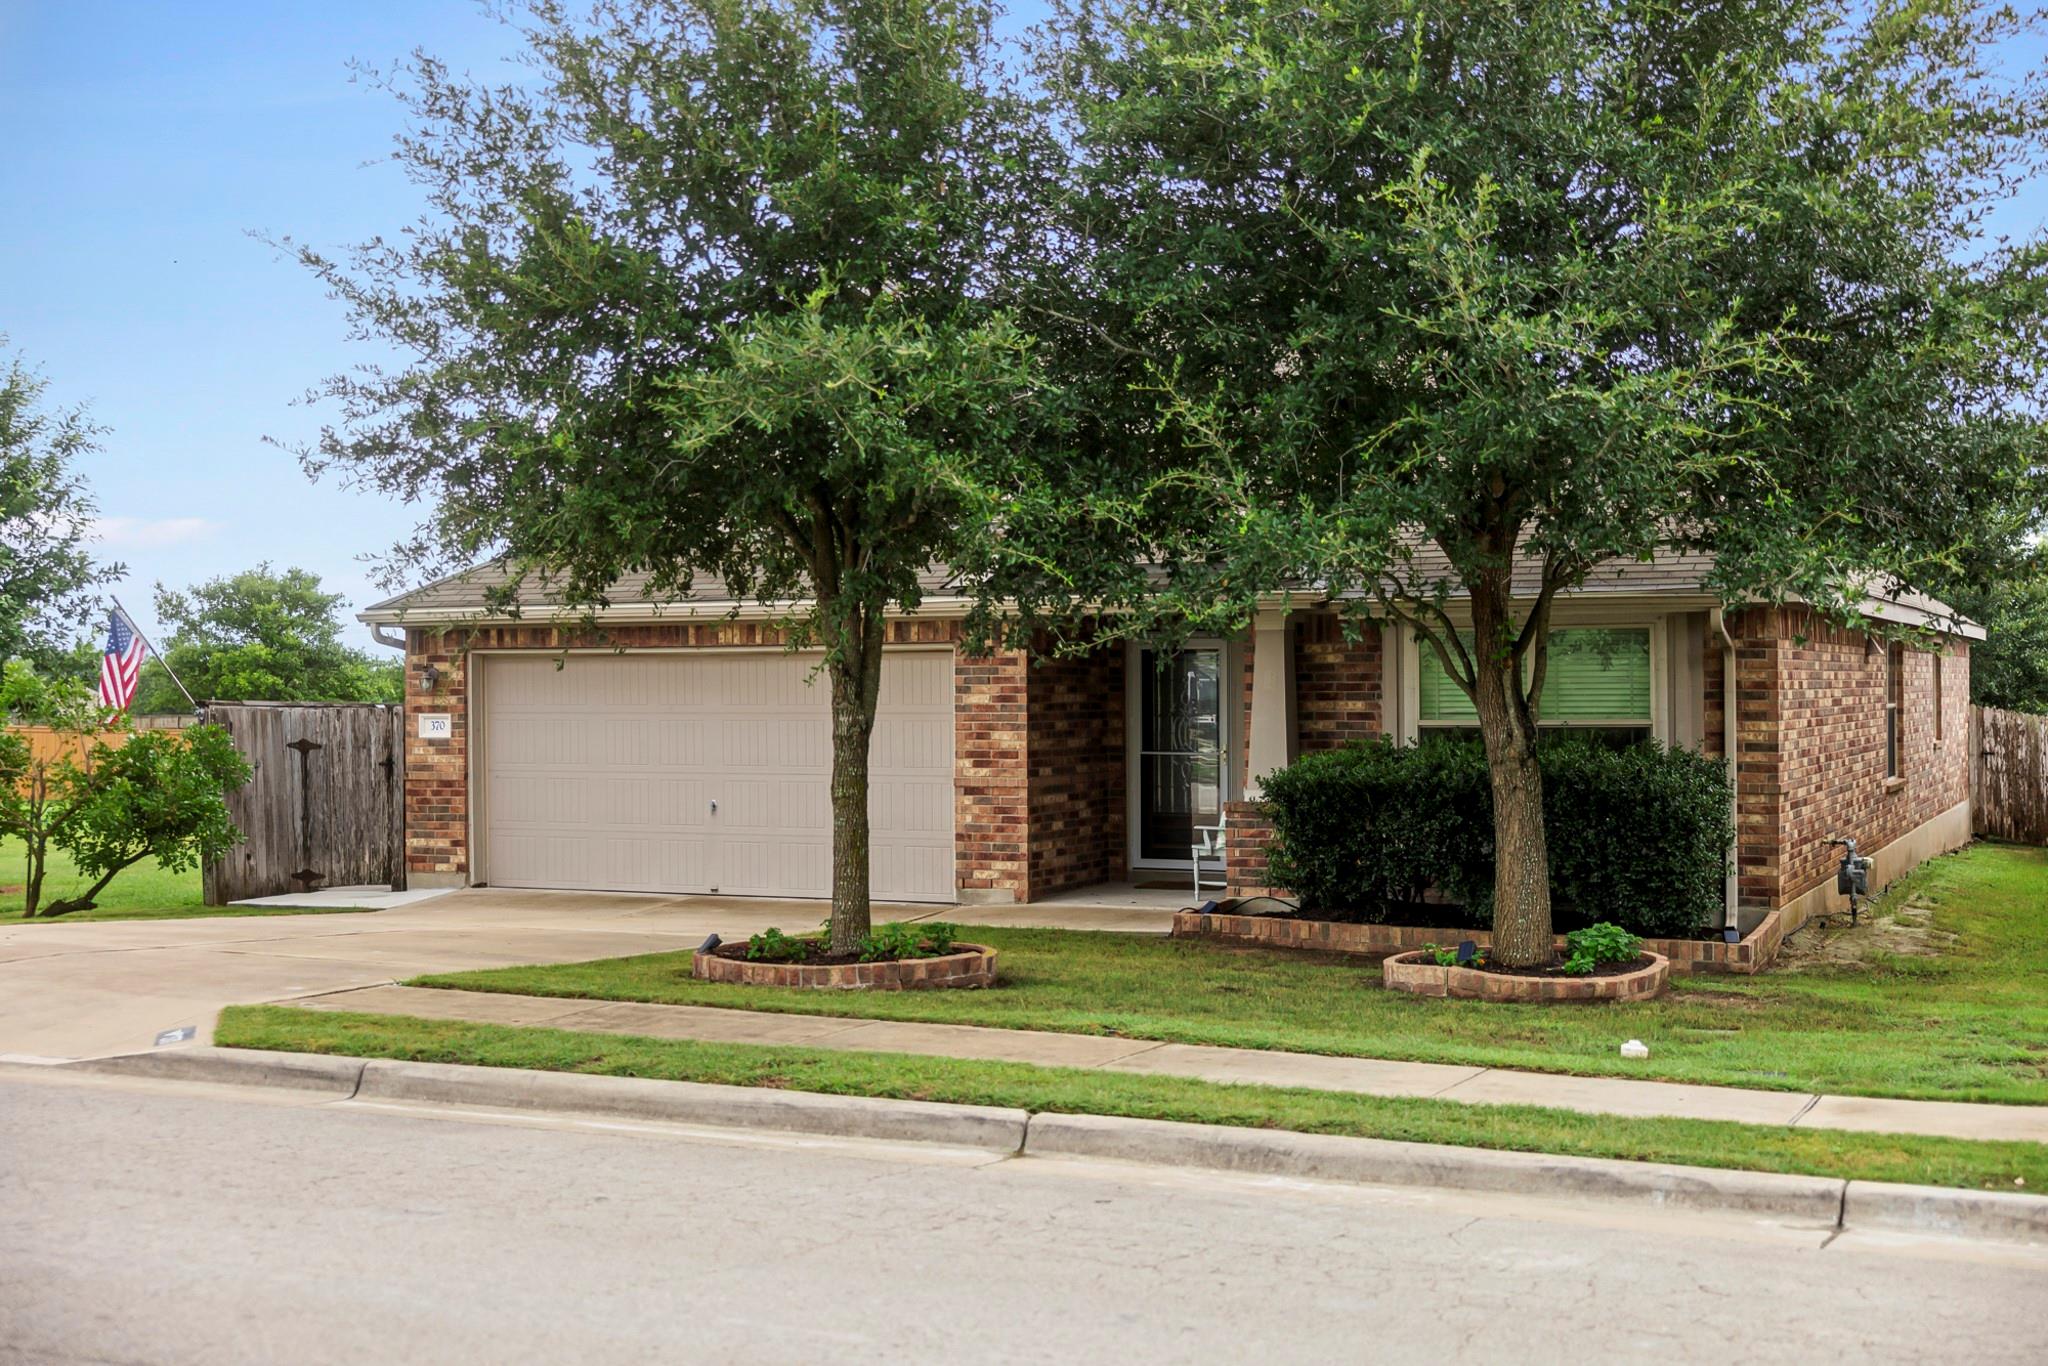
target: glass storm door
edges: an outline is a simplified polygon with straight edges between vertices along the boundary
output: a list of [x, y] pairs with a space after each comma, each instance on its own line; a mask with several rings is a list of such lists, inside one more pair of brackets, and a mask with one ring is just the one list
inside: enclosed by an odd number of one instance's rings
[[1164, 654], [1144, 650], [1141, 657], [1139, 737], [1139, 859], [1188, 862], [1197, 826], [1215, 826], [1221, 814], [1225, 768], [1225, 736], [1222, 707], [1222, 649], [1192, 648]]

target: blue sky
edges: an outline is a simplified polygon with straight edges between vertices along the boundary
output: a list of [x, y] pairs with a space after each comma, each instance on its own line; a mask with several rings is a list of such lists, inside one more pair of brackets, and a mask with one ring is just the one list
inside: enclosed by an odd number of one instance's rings
[[[350, 80], [350, 57], [381, 65], [418, 46], [481, 76], [498, 70], [515, 37], [468, 0], [152, 0], [0, 0], [0, 127], [9, 131], [0, 167], [0, 332], [48, 378], [54, 403], [85, 403], [109, 431], [104, 450], [85, 464], [104, 515], [104, 553], [131, 568], [119, 593], [147, 630], [155, 627], [149, 588], [159, 578], [176, 587], [268, 560], [311, 568], [358, 605], [380, 597], [360, 556], [382, 551], [415, 520], [416, 509], [306, 479], [291, 456], [264, 443], [308, 439], [320, 416], [293, 401], [319, 378], [374, 354], [345, 338], [341, 311], [303, 271], [248, 234], [286, 234], [328, 247], [399, 229], [418, 213], [418, 195], [383, 158], [399, 119], [391, 98]], [[2048, 221], [2048, 186], [2037, 185], [1999, 216], [1997, 227], [2024, 234]], [[2007, 54], [2015, 72], [2045, 60], [2040, 43]]]

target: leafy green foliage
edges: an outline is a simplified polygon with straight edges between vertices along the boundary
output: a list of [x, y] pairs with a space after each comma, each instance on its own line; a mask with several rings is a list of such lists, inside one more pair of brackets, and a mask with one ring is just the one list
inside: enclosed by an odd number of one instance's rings
[[[38, 757], [22, 735], [0, 731], [0, 835], [21, 840], [25, 850], [24, 919], [92, 909], [96, 898], [121, 871], [149, 859], [172, 874], [219, 857], [242, 838], [229, 817], [223, 794], [249, 780], [250, 769], [223, 728], [208, 725], [177, 731], [133, 732], [124, 714], [106, 712], [81, 683], [35, 673], [23, 661], [10, 661], [0, 673], [0, 703], [13, 721], [55, 729], [59, 744]], [[92, 881], [80, 895], [43, 905], [42, 891], [54, 849]]]
[[[937, 957], [953, 951], [959, 927], [943, 922], [892, 922], [877, 926], [861, 936], [851, 951], [862, 962]], [[826, 937], [789, 936], [772, 926], [749, 938], [745, 951], [748, 960], [772, 962], [801, 962], [827, 951]], [[825, 921], [825, 929], [828, 935], [831, 921]]]
[[1566, 958], [1561, 966], [1565, 972], [1582, 975], [1590, 974], [1599, 966], [1633, 962], [1641, 954], [1641, 939], [1620, 926], [1609, 922], [1598, 922], [1566, 935]]
[[56, 732], [56, 744], [38, 752], [23, 735], [0, 730], [0, 835], [21, 840], [25, 853], [24, 919], [37, 915], [53, 849], [85, 812], [94, 791], [94, 762], [107, 748], [97, 735], [101, 728], [125, 726], [125, 717], [106, 717], [87, 687], [67, 678], [40, 675], [22, 659], [0, 665], [0, 700], [8, 718], [16, 723], [49, 728]]
[[787, 962], [802, 961], [816, 946], [817, 941], [784, 934], [778, 927], [769, 927], [747, 940], [746, 956], [750, 961]]
[[[1435, 965], [1447, 967], [1460, 966], [1459, 951], [1458, 947], [1446, 947], [1437, 945], [1432, 942], [1423, 944], [1422, 951], [1428, 954]], [[1465, 966], [1478, 967], [1483, 966], [1487, 960], [1487, 954], [1484, 947], [1479, 947]]]
[[[1324, 918], [1381, 921], [1392, 904], [1419, 902], [1430, 888], [1454, 904], [1428, 908], [1446, 923], [1490, 924], [1494, 867], [1490, 794], [1483, 747], [1472, 737], [1441, 736], [1407, 748], [1378, 739], [1305, 756], [1266, 778], [1264, 795], [1277, 833], [1269, 868], [1274, 881], [1295, 891], [1307, 912]], [[1725, 861], [1733, 842], [1726, 772], [1718, 762], [1693, 752], [1645, 744], [1617, 748], [1565, 735], [1543, 744], [1545, 819], [1554, 837], [1549, 869], [1558, 918], [1566, 926], [1613, 919], [1644, 935], [1686, 937], [1716, 923], [1723, 909]]]
[[1047, 148], [1034, 111], [1003, 84], [982, 0], [796, 0], [767, 6], [708, 0], [599, 0], [586, 9], [536, 0], [522, 25], [531, 42], [529, 80], [487, 88], [421, 56], [396, 77], [409, 121], [396, 155], [431, 201], [427, 221], [335, 260], [306, 248], [298, 256], [345, 300], [357, 327], [416, 358], [400, 370], [342, 375], [325, 386], [341, 415], [305, 461], [433, 508], [420, 538], [399, 549], [401, 567], [432, 567], [494, 555], [570, 609], [596, 609], [621, 574], [643, 572], [657, 598], [713, 577], [741, 600], [808, 603], [788, 615], [792, 643], [822, 646], [834, 711], [834, 947], [849, 950], [868, 929], [867, 767], [886, 611], [916, 608], [933, 565], [961, 560], [994, 532], [1021, 448], [1044, 417], [1040, 368], [1010, 306]]
[[[44, 663], [66, 651], [67, 643], [86, 622], [94, 588], [120, 577], [121, 565], [96, 563], [88, 547], [96, 506], [76, 464], [97, 451], [102, 430], [87, 419], [82, 410], [48, 411], [41, 405], [47, 383], [16, 357], [8, 357], [0, 371], [0, 662], [20, 655]], [[0, 334], [0, 352], [7, 344]]]
[[[277, 573], [267, 563], [241, 573], [204, 582], [183, 593], [158, 586], [154, 600], [166, 633], [159, 642], [172, 669], [197, 700], [375, 702], [401, 702], [403, 665], [395, 656], [376, 657], [344, 644], [341, 594], [321, 592], [319, 575], [293, 567]], [[191, 706], [153, 655], [144, 665], [135, 708], [136, 712], [185, 712]]]
[[2048, 713], [2048, 552], [2036, 549], [1992, 572], [1971, 575], [1969, 579], [1945, 590], [1942, 597], [1960, 614], [1986, 628], [1987, 638], [1969, 645], [1970, 698], [1977, 705], [2031, 713]]
[[1976, 545], [2003, 542], [2040, 519], [2048, 374], [2048, 239], [1988, 244], [1979, 235], [1987, 207], [2040, 166], [2048, 140], [2048, 81], [2000, 79], [1992, 52], [2030, 20], [1965, 0], [1842, 8], [1823, 1], [1580, 0], [1540, 6], [1460, 0], [1369, 0], [1326, 6], [1247, 6], [1226, 0], [1076, 1], [1041, 64], [1075, 131], [1074, 284], [1075, 343], [1059, 347], [1098, 406], [1087, 432], [1100, 443], [1071, 477], [1051, 469], [1011, 513], [1014, 524], [1064, 529], [1089, 547], [1053, 572], [1017, 555], [1014, 599], [1048, 615], [1114, 601], [1117, 630], [1212, 633], [1241, 627], [1264, 595], [1306, 582], [1363, 600], [1435, 651], [1478, 709], [1494, 788], [1502, 958], [1550, 952], [1547, 858], [1536, 747], [1551, 610], [1559, 594], [1672, 547], [1713, 554], [1711, 586], [1729, 600], [1797, 596], [1847, 620], [1871, 579], [1928, 588]]
[[222, 857], [243, 838], [229, 815], [223, 794], [248, 782], [252, 772], [224, 728], [205, 725], [177, 731], [143, 731], [130, 734], [120, 744], [98, 746], [92, 757], [89, 780], [76, 788], [77, 814], [53, 838], [77, 868], [94, 880], [84, 894], [48, 905], [45, 915], [92, 909], [98, 896], [119, 873], [147, 859], [173, 874]]

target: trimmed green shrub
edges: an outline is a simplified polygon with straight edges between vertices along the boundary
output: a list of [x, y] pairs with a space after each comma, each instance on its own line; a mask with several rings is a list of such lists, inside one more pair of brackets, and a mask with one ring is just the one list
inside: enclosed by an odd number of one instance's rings
[[[1266, 777], [1262, 786], [1278, 837], [1270, 854], [1269, 875], [1275, 885], [1291, 889], [1306, 911], [1320, 918], [1375, 923], [1385, 920], [1390, 905], [1420, 902], [1431, 888], [1455, 904], [1441, 908], [1445, 925], [1489, 924], [1493, 841], [1485, 761], [1478, 747], [1450, 737], [1433, 737], [1410, 749], [1377, 739], [1307, 755]], [[1488, 907], [1484, 919], [1467, 917], [1466, 906]]]
[[[1491, 798], [1482, 746], [1476, 737], [1447, 734], [1404, 748], [1378, 739], [1304, 757], [1266, 779], [1265, 798], [1277, 835], [1270, 862], [1272, 880], [1296, 893], [1306, 913], [1320, 918], [1375, 922], [1433, 892], [1455, 905], [1432, 909], [1428, 918], [1447, 926], [1491, 924], [1493, 861]], [[1733, 840], [1727, 778], [1720, 762], [1694, 752], [1644, 744], [1620, 747], [1566, 734], [1544, 739], [1542, 757], [1554, 917], [1560, 931], [1608, 921], [1642, 936], [1678, 937], [1699, 934], [1717, 922], [1723, 903], [1723, 871]]]

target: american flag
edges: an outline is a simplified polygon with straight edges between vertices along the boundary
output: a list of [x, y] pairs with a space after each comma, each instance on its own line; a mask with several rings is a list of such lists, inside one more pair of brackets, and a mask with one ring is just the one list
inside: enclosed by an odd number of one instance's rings
[[136, 690], [140, 668], [146, 648], [143, 641], [118, 609], [110, 614], [107, 642], [98, 684], [98, 698], [102, 705], [116, 711], [125, 710], [133, 699]]

